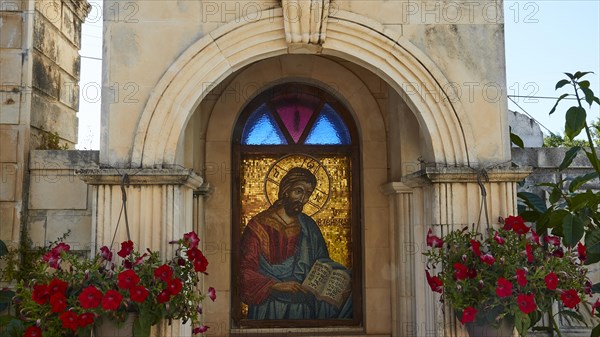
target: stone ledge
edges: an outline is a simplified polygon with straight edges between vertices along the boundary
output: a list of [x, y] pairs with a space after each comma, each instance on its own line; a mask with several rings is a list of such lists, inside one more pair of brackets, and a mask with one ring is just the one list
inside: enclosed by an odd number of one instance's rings
[[[402, 180], [407, 186], [413, 187], [420, 186], [432, 183], [477, 183], [480, 171], [476, 169], [468, 167], [429, 167], [403, 177]], [[484, 182], [519, 182], [526, 178], [534, 170], [528, 166], [520, 167], [505, 167], [486, 169], [487, 179], [483, 179]]]
[[75, 175], [81, 179], [86, 183], [90, 185], [119, 185], [125, 174], [128, 176], [128, 185], [186, 185], [191, 188], [196, 189], [202, 185], [203, 179], [190, 169], [124, 169], [102, 168], [90, 168], [88, 169], [79, 169], [75, 171]]

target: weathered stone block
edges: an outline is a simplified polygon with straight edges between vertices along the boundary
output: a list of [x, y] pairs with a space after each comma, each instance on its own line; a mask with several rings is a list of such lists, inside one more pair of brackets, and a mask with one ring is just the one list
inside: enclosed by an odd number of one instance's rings
[[60, 89], [60, 101], [71, 108], [75, 111], [77, 111], [79, 106], [79, 88], [78, 81], [74, 78], [67, 74], [63, 72], [61, 78], [62, 81]]
[[18, 167], [16, 164], [8, 163], [0, 163], [0, 201], [15, 201], [17, 189]]
[[18, 138], [19, 134], [18, 130], [6, 129], [2, 129], [0, 132], [0, 142], [1, 146], [0, 153], [0, 162], [5, 163], [17, 163], [17, 152]]
[[62, 16], [62, 9], [61, 0], [44, 0], [42, 1], [35, 1], [35, 6], [37, 13], [35, 14], [40, 14], [45, 18], [53, 25], [60, 30], [61, 26]]
[[87, 203], [87, 185], [82, 181], [75, 177], [73, 171], [69, 170], [56, 170], [55, 167], [60, 167], [60, 163], [48, 163], [42, 170], [32, 170], [32, 174], [30, 182], [29, 209], [86, 209]]
[[61, 31], [65, 37], [74, 44], [79, 49], [81, 45], [81, 22], [73, 13], [66, 4], [63, 4], [62, 17], [62, 22]]
[[10, 11], [8, 12], [15, 11], [22, 11], [24, 8], [24, 0], [0, 0], [0, 11]]
[[70, 75], [76, 78], [79, 78], [80, 70], [80, 59], [78, 51], [72, 44], [62, 37], [57, 40], [57, 62], [61, 68], [67, 72]]
[[17, 220], [16, 217], [17, 204], [13, 202], [0, 202], [0, 222], [3, 226], [0, 226], [0, 240], [4, 240], [3, 241], [8, 244], [17, 241], [18, 235], [18, 223], [14, 220]]
[[57, 56], [57, 45], [58, 33], [55, 27], [46, 19], [40, 16], [36, 16], [34, 21], [34, 25], [33, 44], [34, 48], [47, 57], [56, 62]]
[[64, 235], [67, 231], [71, 231], [66, 240], [73, 250], [89, 250], [91, 242], [91, 213], [69, 210], [63, 210], [59, 211], [49, 211], [46, 220], [46, 241], [51, 241]]
[[56, 132], [64, 139], [75, 144], [77, 141], [77, 133], [78, 121], [76, 115], [76, 111], [68, 108], [56, 100], [52, 100], [44, 96], [34, 93], [32, 97], [31, 122], [32, 126], [52, 133]]
[[17, 12], [0, 12], [0, 48], [21, 48], [22, 30], [22, 17], [21, 13]]
[[19, 124], [20, 101], [21, 97], [20, 93], [8, 92], [4, 91], [0, 91], [0, 124]]
[[0, 69], [3, 69], [0, 73], [0, 90], [12, 91], [15, 88], [19, 88], [21, 81], [21, 66], [22, 58], [20, 50], [3, 50], [0, 54]]
[[58, 99], [59, 95], [60, 76], [59, 71], [57, 66], [36, 53], [34, 53], [33, 66], [33, 86], [51, 97]]

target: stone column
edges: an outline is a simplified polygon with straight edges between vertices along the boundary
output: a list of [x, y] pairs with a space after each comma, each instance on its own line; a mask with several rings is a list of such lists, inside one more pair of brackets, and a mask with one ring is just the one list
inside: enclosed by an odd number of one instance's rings
[[383, 192], [389, 196], [391, 216], [391, 222], [389, 235], [390, 241], [391, 271], [392, 323], [392, 336], [417, 336], [415, 314], [416, 310], [414, 288], [414, 277], [415, 273], [414, 254], [417, 252], [414, 239], [413, 208], [413, 189], [400, 182], [390, 182], [382, 187]]
[[[477, 170], [467, 167], [445, 167], [443, 168], [427, 168], [404, 178], [406, 185], [413, 188], [414, 199], [412, 201], [415, 221], [412, 227], [414, 231], [404, 230], [420, 248], [415, 255], [414, 277], [414, 285], [415, 321], [419, 330], [416, 335], [459, 336], [467, 336], [461, 325], [455, 318], [450, 308], [446, 308], [444, 315], [440, 309], [439, 297], [434, 295], [429, 288], [424, 275], [425, 263], [421, 253], [427, 250], [425, 239], [428, 229], [432, 228], [435, 234], [442, 237], [450, 231], [467, 226], [474, 226], [484, 233], [488, 227], [496, 224], [499, 217], [517, 214], [517, 183], [530, 174], [531, 168], [498, 167], [486, 170]], [[394, 222], [398, 225], [412, 213], [398, 214], [399, 219]], [[404, 210], [406, 201], [398, 201], [399, 208]], [[399, 308], [404, 298], [396, 297]]]
[[[127, 240], [127, 230], [122, 209], [122, 185], [126, 193], [127, 199], [126, 205], [131, 239], [139, 249], [149, 248], [160, 251], [162, 256], [172, 256], [174, 252], [168, 241], [180, 239], [183, 234], [197, 228], [193, 228], [194, 199], [193, 192], [201, 186], [203, 180], [191, 170], [180, 169], [83, 169], [76, 172], [88, 185], [93, 185], [92, 236], [92, 251], [104, 245], [110, 246], [115, 236], [111, 249], [118, 250], [122, 241]], [[173, 325], [161, 324], [153, 329], [153, 335], [162, 336], [191, 336], [190, 325], [171, 324]], [[121, 184], [125, 173], [129, 184]]]

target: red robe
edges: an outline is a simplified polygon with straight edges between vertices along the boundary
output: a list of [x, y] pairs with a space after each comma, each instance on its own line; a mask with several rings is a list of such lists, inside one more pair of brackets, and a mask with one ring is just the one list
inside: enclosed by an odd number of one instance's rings
[[241, 289], [241, 297], [242, 301], [248, 304], [260, 304], [269, 297], [271, 291], [270, 287], [279, 281], [264, 275], [259, 272], [259, 262], [261, 254], [269, 264], [279, 264], [295, 254], [297, 245], [301, 230], [300, 224], [296, 223], [290, 226], [283, 224], [272, 216], [274, 211], [266, 210], [251, 219], [245, 229], [241, 239], [241, 254], [240, 265], [241, 277], [240, 281]]

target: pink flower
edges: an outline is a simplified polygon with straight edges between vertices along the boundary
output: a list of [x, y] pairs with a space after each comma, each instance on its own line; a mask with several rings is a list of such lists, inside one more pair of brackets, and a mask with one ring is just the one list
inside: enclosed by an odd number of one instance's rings
[[194, 248], [198, 246], [200, 240], [196, 233], [193, 231], [185, 234], [184, 235], [183, 237], [184, 241], [184, 245], [188, 246], [186, 247]]
[[434, 235], [433, 236], [432, 230], [433, 229], [429, 228], [426, 239], [427, 246], [437, 248], [441, 248], [443, 245], [443, 240], [440, 238]]
[[556, 246], [560, 246], [561, 242], [561, 238], [556, 236], [548, 235], [545, 239], [548, 243], [553, 245]]
[[495, 263], [495, 258], [490, 254], [488, 253], [480, 257], [481, 261], [491, 266]]
[[192, 332], [194, 334], [202, 333], [206, 332], [209, 328], [208, 326], [202, 325], [202, 326], [194, 328]]
[[512, 295], [512, 290], [513, 286], [511, 282], [508, 280], [502, 277], [500, 277], [497, 281], [497, 285], [496, 292], [497, 296], [501, 298], [506, 297]]
[[471, 307], [468, 307], [464, 309], [462, 314], [461, 323], [464, 324], [469, 323], [474, 321], [477, 313], [477, 311], [475, 308]]
[[111, 261], [113, 256], [113, 254], [107, 246], [102, 246], [100, 249], [100, 254], [102, 258], [108, 261]]
[[540, 245], [540, 236], [536, 233], [534, 229], [531, 229], [530, 232], [530, 239], [538, 245]]
[[600, 307], [600, 299], [597, 299], [593, 305], [592, 306], [592, 316], [593, 316], [596, 309]]
[[502, 245], [506, 242], [505, 241], [502, 237], [499, 236], [498, 232], [495, 232], [493, 239], [500, 245]]
[[520, 287], [523, 287], [527, 285], [528, 281], [526, 277], [527, 272], [523, 269], [517, 269], [516, 272], [517, 283], [518, 283]]
[[208, 290], [209, 298], [214, 302], [216, 299], [216, 292], [215, 288], [211, 287], [210, 286]]

